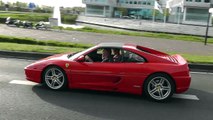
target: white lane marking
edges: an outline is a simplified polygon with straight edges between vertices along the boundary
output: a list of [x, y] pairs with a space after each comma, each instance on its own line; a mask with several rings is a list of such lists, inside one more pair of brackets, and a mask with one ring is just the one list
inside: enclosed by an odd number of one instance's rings
[[199, 99], [196, 95], [182, 94], [175, 94], [171, 97], [176, 98], [182, 99], [195, 100], [199, 100]]
[[24, 80], [13, 80], [8, 83], [13, 84], [26, 85], [33, 85], [31, 86], [36, 85], [39, 84], [34, 82], [33, 82]]
[[204, 74], [202, 75], [208, 74], [213, 75], [213, 73], [209, 72], [189, 72], [192, 74]]

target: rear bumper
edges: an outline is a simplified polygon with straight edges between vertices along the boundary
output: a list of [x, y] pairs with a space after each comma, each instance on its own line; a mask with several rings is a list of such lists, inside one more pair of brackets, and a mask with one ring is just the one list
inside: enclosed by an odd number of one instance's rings
[[175, 78], [176, 84], [176, 91], [175, 92], [177, 93], [181, 93], [187, 91], [189, 89], [191, 81], [191, 76], [183, 76]]

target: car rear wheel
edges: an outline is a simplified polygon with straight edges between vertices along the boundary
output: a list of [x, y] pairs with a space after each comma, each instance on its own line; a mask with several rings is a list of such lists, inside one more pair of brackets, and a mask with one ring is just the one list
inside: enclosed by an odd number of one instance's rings
[[148, 78], [145, 82], [144, 87], [144, 91], [147, 97], [153, 99], [151, 100], [159, 101], [163, 101], [167, 100], [172, 96], [174, 92], [174, 88], [175, 86], [172, 80], [168, 75], [162, 74], [155, 74], [148, 77]]
[[46, 68], [43, 74], [43, 80], [47, 87], [54, 90], [59, 90], [63, 89], [67, 87], [67, 78], [65, 73], [61, 68], [54, 66], [50, 66], [52, 67], [48, 67], [47, 70]]

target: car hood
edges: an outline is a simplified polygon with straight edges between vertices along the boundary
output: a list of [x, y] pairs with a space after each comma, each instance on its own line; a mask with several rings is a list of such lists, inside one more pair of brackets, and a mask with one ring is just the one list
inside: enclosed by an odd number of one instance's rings
[[34, 62], [35, 63], [32, 63], [24, 68], [27, 69], [37, 69], [41, 70], [42, 69], [49, 64], [56, 63], [59, 61], [64, 61], [68, 60], [68, 56], [72, 55], [72, 53], [66, 53], [62, 54], [57, 54], [44, 58]]
[[67, 60], [71, 57], [77, 53], [79, 52], [69, 52], [67, 53], [57, 54], [41, 59], [42, 60]]
[[71, 53], [65, 53], [63, 54], [56, 54], [42, 59], [40, 60], [61, 60], [68, 59], [68, 55], [73, 54]]

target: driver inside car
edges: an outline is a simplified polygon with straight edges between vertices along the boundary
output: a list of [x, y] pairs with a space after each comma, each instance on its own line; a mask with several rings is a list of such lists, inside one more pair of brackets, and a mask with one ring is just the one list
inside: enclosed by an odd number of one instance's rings
[[104, 48], [102, 52], [102, 62], [112, 62], [113, 61], [111, 53], [113, 53], [110, 51], [112, 50], [108, 48]]

